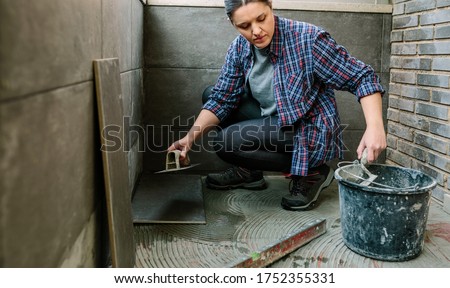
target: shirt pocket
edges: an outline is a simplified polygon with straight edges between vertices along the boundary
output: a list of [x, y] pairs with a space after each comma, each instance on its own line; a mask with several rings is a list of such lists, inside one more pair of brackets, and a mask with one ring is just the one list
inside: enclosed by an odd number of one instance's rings
[[304, 101], [308, 94], [310, 89], [306, 78], [304, 73], [302, 72], [298, 72], [300, 73], [294, 73], [289, 75], [287, 79], [287, 85], [284, 87], [288, 88], [286, 92], [288, 99], [295, 103], [300, 103]]

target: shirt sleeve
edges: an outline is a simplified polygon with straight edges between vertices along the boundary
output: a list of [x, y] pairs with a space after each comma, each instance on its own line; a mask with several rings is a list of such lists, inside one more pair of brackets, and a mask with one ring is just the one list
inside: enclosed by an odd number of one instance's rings
[[337, 44], [335, 40], [330, 36], [328, 32], [322, 30], [318, 32], [312, 49], [314, 68], [314, 75], [322, 80], [326, 84], [336, 90], [341, 90], [348, 91], [357, 96], [358, 100], [362, 97], [373, 94], [377, 92], [384, 94], [385, 91], [380, 83], [379, 77], [375, 73], [372, 67], [351, 56], [343, 46]]
[[239, 104], [240, 96], [244, 93], [245, 89], [244, 82], [245, 84], [245, 77], [238, 59], [238, 51], [242, 50], [242, 46], [240, 49], [237, 39], [230, 46], [227, 52], [224, 65], [223, 65], [217, 81], [207, 102], [203, 105], [203, 109], [209, 110], [217, 116], [220, 121], [224, 121]]

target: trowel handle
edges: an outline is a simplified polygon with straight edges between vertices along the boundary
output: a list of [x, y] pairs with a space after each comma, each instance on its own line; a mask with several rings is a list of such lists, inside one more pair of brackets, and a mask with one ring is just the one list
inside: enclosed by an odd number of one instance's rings
[[367, 148], [365, 148], [362, 154], [362, 156], [360, 162], [361, 164], [365, 166], [366, 165], [368, 164], [367, 158], [368, 154], [368, 152]]

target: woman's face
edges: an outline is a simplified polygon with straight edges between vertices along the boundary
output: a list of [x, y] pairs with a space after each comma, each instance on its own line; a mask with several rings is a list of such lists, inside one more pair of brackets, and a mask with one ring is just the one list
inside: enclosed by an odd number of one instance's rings
[[238, 31], [252, 44], [259, 48], [266, 48], [270, 43], [274, 33], [274, 18], [272, 8], [266, 4], [261, 2], [251, 2], [237, 9], [233, 14], [231, 20]]

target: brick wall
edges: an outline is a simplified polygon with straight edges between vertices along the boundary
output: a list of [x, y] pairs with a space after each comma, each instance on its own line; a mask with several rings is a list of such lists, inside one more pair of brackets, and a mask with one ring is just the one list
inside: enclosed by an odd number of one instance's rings
[[436, 179], [438, 184], [432, 195], [443, 202], [445, 194], [450, 196], [450, 66], [450, 0], [393, 0], [393, 19], [391, 37], [390, 93], [388, 113], [388, 137], [387, 162], [423, 171]]

